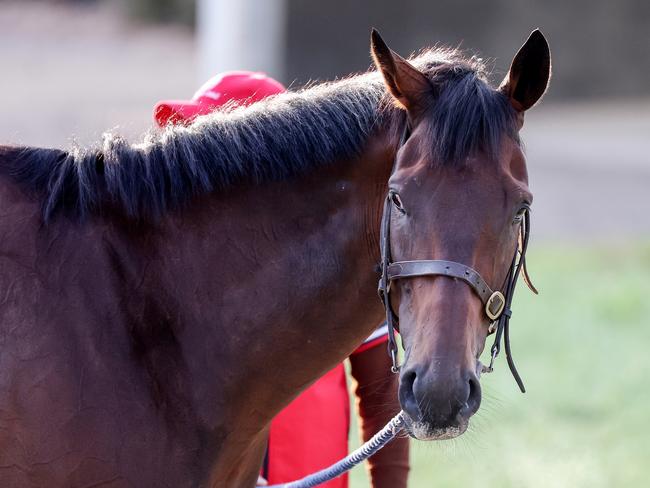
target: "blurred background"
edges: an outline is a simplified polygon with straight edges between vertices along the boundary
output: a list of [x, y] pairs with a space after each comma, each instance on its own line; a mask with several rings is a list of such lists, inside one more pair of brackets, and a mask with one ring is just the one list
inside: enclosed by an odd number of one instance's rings
[[[647, 487], [650, 474], [650, 360], [646, 351], [650, 338], [650, 6], [646, 0], [584, 0], [535, 2], [531, 0], [355, 0], [144, 0], [0, 1], [0, 143], [58, 146], [94, 143], [104, 130], [116, 128], [135, 141], [152, 123], [152, 106], [162, 98], [188, 98], [208, 76], [226, 69], [262, 70], [293, 87], [368, 69], [369, 27], [375, 26], [394, 49], [404, 55], [433, 44], [459, 45], [492, 60], [494, 83], [501, 81], [514, 54], [533, 28], [540, 27], [550, 41], [554, 62], [553, 83], [543, 103], [528, 114], [524, 134], [535, 201], [529, 268], [541, 294], [533, 298], [522, 285], [516, 297], [512, 339], [515, 356], [529, 391], [520, 395], [501, 358], [496, 373], [483, 379], [484, 403], [469, 432], [457, 440], [434, 443], [413, 443], [411, 487]], [[352, 474], [353, 488], [369, 486], [363, 469]]]

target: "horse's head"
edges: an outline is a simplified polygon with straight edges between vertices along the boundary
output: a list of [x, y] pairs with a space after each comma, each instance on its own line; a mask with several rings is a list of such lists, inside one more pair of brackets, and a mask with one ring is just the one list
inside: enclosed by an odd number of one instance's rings
[[[498, 89], [491, 88], [484, 79], [477, 59], [463, 60], [450, 51], [449, 57], [427, 66], [415, 66], [391, 51], [373, 30], [372, 53], [376, 64], [395, 103], [405, 111], [410, 133], [397, 154], [394, 170], [389, 182], [389, 245], [391, 262], [428, 260], [434, 271], [391, 280], [390, 303], [397, 316], [405, 350], [399, 395], [402, 408], [411, 417], [410, 430], [415, 437], [426, 439], [450, 438], [463, 433], [481, 401], [479, 356], [484, 348], [492, 319], [486, 312], [486, 297], [462, 276], [477, 271], [490, 288], [502, 291], [509, 280], [524, 214], [532, 202], [525, 159], [518, 137], [525, 111], [534, 105], [545, 92], [550, 74], [550, 51], [542, 32], [534, 31], [515, 57], [504, 81]], [[462, 265], [445, 272], [443, 260]]]

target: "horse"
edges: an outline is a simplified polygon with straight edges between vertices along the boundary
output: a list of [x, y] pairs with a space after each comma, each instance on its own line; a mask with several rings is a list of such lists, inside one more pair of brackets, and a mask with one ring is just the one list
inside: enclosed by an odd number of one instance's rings
[[[201, 118], [191, 125], [149, 132], [135, 145], [110, 132], [95, 147], [63, 149], [0, 146], [0, 484], [4, 487], [45, 486], [253, 487], [263, 459], [268, 422], [304, 388], [347, 356], [383, 319], [384, 309], [377, 297], [380, 228], [386, 205], [393, 210], [388, 219], [390, 254], [396, 260], [450, 260], [472, 268], [496, 289], [507, 279], [526, 208], [533, 202], [519, 135], [525, 114], [544, 94], [550, 77], [550, 52], [545, 37], [536, 29], [517, 53], [503, 82], [497, 89], [488, 85], [485, 62], [454, 49], [429, 48], [406, 60], [391, 50], [374, 30], [370, 40], [376, 70], [277, 96], [247, 108], [231, 108]], [[393, 280], [388, 306], [395, 311], [405, 352], [398, 395], [413, 437], [428, 441], [460, 435], [480, 405], [479, 360], [491, 323], [473, 286], [456, 277], [429, 274]]]

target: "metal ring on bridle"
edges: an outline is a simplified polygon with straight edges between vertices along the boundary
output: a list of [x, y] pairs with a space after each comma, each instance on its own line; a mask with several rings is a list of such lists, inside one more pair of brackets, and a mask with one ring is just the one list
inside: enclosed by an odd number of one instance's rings
[[502, 313], [505, 307], [505, 298], [503, 294], [499, 291], [494, 291], [487, 301], [485, 305], [485, 310], [486, 314], [491, 321], [496, 321]]

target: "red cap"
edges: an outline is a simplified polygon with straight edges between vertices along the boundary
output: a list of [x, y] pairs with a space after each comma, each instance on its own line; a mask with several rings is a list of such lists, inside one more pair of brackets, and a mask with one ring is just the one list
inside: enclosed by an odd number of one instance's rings
[[216, 75], [203, 84], [194, 95], [191, 100], [169, 100], [158, 102], [154, 109], [154, 118], [157, 124], [162, 127], [170, 123], [175, 124], [185, 124], [190, 122], [198, 116], [208, 114], [216, 108], [224, 105], [229, 102], [234, 101], [239, 105], [249, 105], [272, 95], [285, 91], [285, 87], [277, 81], [260, 72], [239, 71], [231, 71]]

